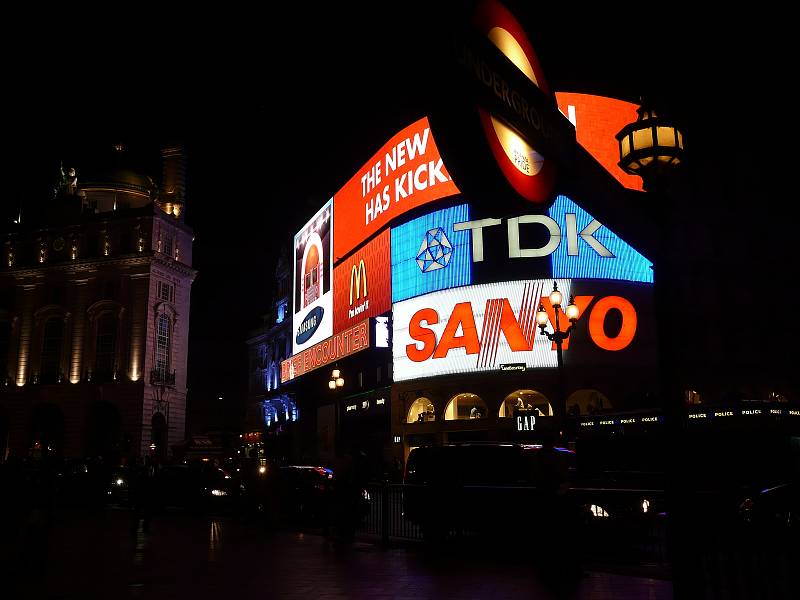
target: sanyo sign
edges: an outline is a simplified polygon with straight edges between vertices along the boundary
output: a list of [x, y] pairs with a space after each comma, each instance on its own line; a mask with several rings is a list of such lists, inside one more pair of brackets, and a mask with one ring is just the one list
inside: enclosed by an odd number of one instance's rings
[[[564, 237], [566, 238], [568, 256], [579, 256], [579, 239], [583, 240], [602, 258], [612, 258], [616, 255], [593, 236], [603, 225], [594, 218], [584, 227], [578, 230], [577, 217], [576, 213], [565, 213], [566, 230], [566, 236], [562, 234], [561, 228], [556, 220], [545, 214], [525, 215], [506, 219], [508, 250], [508, 258], [533, 258], [549, 256], [557, 250]], [[483, 219], [456, 223], [452, 226], [455, 231], [470, 230], [472, 239], [472, 262], [483, 262], [484, 256], [483, 229], [501, 225], [503, 219], [487, 218]], [[549, 234], [548, 242], [537, 248], [524, 248], [520, 242], [520, 230], [522, 226], [531, 227], [535, 226], [544, 227]]]
[[[557, 355], [554, 346], [547, 337], [538, 333], [535, 314], [541, 304], [550, 317], [550, 329], [555, 319], [547, 294], [553, 280], [527, 280], [502, 282], [454, 288], [406, 300], [393, 304], [393, 354], [394, 376], [396, 381], [441, 375], [495, 370], [509, 364], [522, 364], [526, 369], [557, 367]], [[584, 340], [601, 351], [615, 352], [627, 349], [636, 337], [638, 317], [636, 309], [630, 301], [620, 296], [575, 295], [575, 302], [581, 310], [580, 330], [586, 333]], [[617, 313], [620, 324], [618, 332], [606, 331], [606, 321], [611, 312]], [[567, 298], [572, 294], [572, 280], [558, 280], [558, 287]]]

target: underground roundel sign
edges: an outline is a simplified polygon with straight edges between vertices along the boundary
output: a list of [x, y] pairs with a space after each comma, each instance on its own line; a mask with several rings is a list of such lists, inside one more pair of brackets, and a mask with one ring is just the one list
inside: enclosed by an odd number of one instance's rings
[[[542, 203], [548, 200], [555, 183], [556, 168], [554, 162], [541, 154], [513, 127], [499, 116], [479, 107], [480, 120], [493, 155], [500, 169], [514, 190], [526, 199], [535, 203]], [[537, 57], [529, 40], [520, 24], [507, 8], [495, 0], [484, 0], [478, 4], [474, 18], [474, 24], [530, 81], [546, 94], [550, 93]]]

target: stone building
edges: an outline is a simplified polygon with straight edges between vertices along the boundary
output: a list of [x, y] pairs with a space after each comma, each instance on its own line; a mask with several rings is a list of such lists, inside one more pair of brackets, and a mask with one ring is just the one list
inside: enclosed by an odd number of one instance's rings
[[247, 341], [249, 366], [248, 394], [243, 442], [248, 451], [255, 449], [259, 456], [273, 458], [281, 457], [288, 458], [292, 453], [290, 438], [299, 416], [293, 395], [288, 394], [280, 382], [280, 363], [292, 354], [290, 300], [292, 290], [291, 283], [291, 266], [287, 254], [283, 251], [276, 266], [274, 297], [268, 313], [262, 316], [263, 325], [249, 332]]
[[114, 456], [166, 455], [185, 435], [187, 351], [191, 286], [197, 272], [192, 268], [193, 231], [184, 221], [185, 197], [185, 158], [182, 148], [162, 149], [163, 173], [160, 187], [149, 177], [130, 169], [124, 147], [117, 146], [103, 168], [87, 169], [81, 180], [73, 168], [62, 172], [52, 198], [43, 198], [35, 212], [24, 214], [5, 226], [0, 273], [0, 388], [0, 461], [9, 455]]

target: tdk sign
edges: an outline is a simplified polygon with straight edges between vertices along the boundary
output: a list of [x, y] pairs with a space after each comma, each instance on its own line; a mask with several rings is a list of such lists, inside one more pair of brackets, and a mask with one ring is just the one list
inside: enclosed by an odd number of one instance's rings
[[428, 213], [391, 229], [392, 301], [398, 302], [427, 293], [472, 284], [472, 272], [470, 232], [453, 230], [454, 223], [470, 221], [470, 209], [467, 203]]
[[318, 306], [309, 311], [309, 312], [303, 320], [298, 328], [296, 336], [296, 344], [301, 345], [308, 341], [313, 335], [321, 323], [324, 311], [321, 306]]
[[418, 254], [416, 260], [421, 271], [425, 273], [446, 267], [449, 263], [452, 256], [453, 248], [443, 229], [440, 227], [428, 231], [423, 240]]
[[[536, 214], [516, 217], [506, 219], [507, 228], [508, 258], [532, 258], [549, 256], [557, 249], [562, 240], [562, 233], [558, 223], [548, 215]], [[566, 214], [566, 236], [569, 256], [577, 256], [579, 252], [578, 238], [582, 239], [600, 256], [606, 258], [613, 258], [614, 254], [594, 237], [595, 232], [602, 226], [597, 220], [593, 220], [579, 232], [575, 214]], [[501, 225], [502, 219], [489, 218], [478, 220], [455, 223], [453, 229], [457, 231], [470, 230], [472, 234], [472, 262], [482, 262], [484, 258], [483, 228]], [[549, 238], [546, 244], [536, 248], [523, 248], [520, 243], [520, 225], [540, 225], [546, 228], [549, 234]]]

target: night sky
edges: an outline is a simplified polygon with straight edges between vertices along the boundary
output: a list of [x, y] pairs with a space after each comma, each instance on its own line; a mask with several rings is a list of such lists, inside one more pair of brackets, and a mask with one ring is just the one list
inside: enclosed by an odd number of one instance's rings
[[[236, 425], [246, 392], [246, 333], [270, 307], [275, 260], [281, 243], [289, 246], [292, 234], [395, 132], [411, 122], [423, 97], [412, 74], [424, 66], [424, 40], [437, 34], [425, 2], [388, 4], [378, 13], [375, 4], [325, 3], [321, 6], [302, 3], [248, 13], [217, 6], [178, 16], [156, 13], [94, 14], [90, 21], [75, 13], [45, 28], [28, 21], [10, 22], [3, 46], [7, 65], [3, 140], [6, 152], [2, 218], [7, 219], [21, 204], [29, 210], [46, 197], [60, 160], [79, 171], [118, 141], [127, 145], [134, 165], [160, 180], [160, 148], [166, 143], [184, 143], [188, 152], [186, 221], [195, 229], [194, 266], [199, 272], [192, 293], [189, 417], [191, 430]], [[748, 194], [762, 194], [766, 172], [759, 170], [756, 154], [768, 140], [770, 114], [782, 112], [770, 103], [770, 94], [780, 92], [785, 40], [769, 15], [697, 15], [665, 6], [666, 15], [610, 14], [604, 9], [563, 5], [563, 10], [542, 10], [530, 1], [516, 10], [536, 49], [551, 88], [566, 91], [584, 91], [636, 101], [641, 94], [652, 99], [682, 125], [687, 146], [696, 154], [691, 169], [696, 180], [718, 182], [735, 173], [727, 190], [744, 207]], [[636, 42], [651, 33], [654, 42]]]

